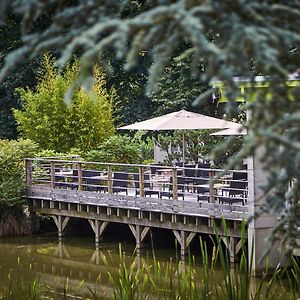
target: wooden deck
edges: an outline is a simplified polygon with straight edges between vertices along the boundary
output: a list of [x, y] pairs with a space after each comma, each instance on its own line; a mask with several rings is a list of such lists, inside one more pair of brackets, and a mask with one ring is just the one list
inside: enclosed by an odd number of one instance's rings
[[[116, 222], [128, 225], [136, 239], [137, 250], [152, 227], [172, 230], [181, 247], [181, 255], [186, 254], [186, 250], [196, 233], [219, 234], [230, 251], [233, 260], [241, 246], [241, 222], [248, 219], [247, 197], [242, 199], [230, 194], [231, 181], [240, 181], [225, 177], [227, 182], [224, 182], [223, 170], [194, 168], [195, 172], [204, 176], [186, 177], [187, 169], [183, 172], [178, 168], [157, 166], [157, 172], [161, 167], [163, 174], [157, 175], [150, 173], [151, 166], [141, 165], [112, 164], [67, 160], [37, 159], [26, 159], [26, 176], [28, 186], [26, 196], [31, 212], [43, 214], [52, 216], [57, 226], [60, 239], [63, 235], [65, 228], [70, 218], [78, 218], [87, 219], [95, 233], [95, 240], [98, 245], [102, 234], [109, 222]], [[228, 230], [227, 236], [225, 236], [222, 219], [226, 219]], [[117, 173], [127, 174], [125, 179], [117, 180]], [[247, 195], [245, 188], [242, 195]], [[223, 195], [223, 188], [227, 194]], [[240, 189], [231, 188], [235, 191]]]

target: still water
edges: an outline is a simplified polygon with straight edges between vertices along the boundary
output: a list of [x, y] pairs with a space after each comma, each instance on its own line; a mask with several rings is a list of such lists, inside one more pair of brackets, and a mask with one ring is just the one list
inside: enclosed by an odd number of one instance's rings
[[[19, 278], [24, 278], [29, 281], [31, 277], [37, 278], [41, 285], [48, 291], [49, 298], [56, 299], [61, 299], [64, 293], [69, 295], [70, 299], [76, 297], [91, 298], [91, 291], [96, 291], [98, 296], [102, 299], [111, 299], [113, 295], [113, 291], [109, 281], [108, 270], [113, 274], [118, 272], [121, 260], [130, 266], [133, 262], [138, 269], [142, 266], [150, 266], [153, 262], [153, 252], [151, 247], [143, 249], [140, 256], [133, 254], [134, 248], [134, 243], [129, 242], [121, 244], [124, 255], [121, 259], [119, 252], [119, 242], [103, 242], [97, 250], [91, 237], [76, 237], [68, 236], [63, 243], [58, 243], [56, 235], [46, 235], [21, 238], [12, 238], [0, 239], [0, 299], [3, 291], [9, 283], [9, 276], [13, 276], [15, 282]], [[178, 263], [178, 259], [175, 248], [160, 249], [155, 250], [155, 258], [161, 265], [163, 270], [164, 266], [172, 260], [174, 264]], [[200, 273], [202, 268], [198, 265], [199, 271]]]

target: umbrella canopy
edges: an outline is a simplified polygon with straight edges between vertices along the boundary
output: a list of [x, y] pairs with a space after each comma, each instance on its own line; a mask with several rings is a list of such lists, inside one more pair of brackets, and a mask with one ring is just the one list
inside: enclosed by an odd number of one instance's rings
[[144, 121], [121, 127], [118, 129], [131, 130], [181, 130], [204, 129], [213, 129], [232, 128], [240, 126], [236, 123], [208, 116], [184, 110], [181, 110], [176, 112], [171, 113]]
[[233, 127], [235, 128], [230, 128], [212, 133], [210, 135], [218, 136], [231, 135], [231, 136], [236, 135], [247, 135], [247, 129], [240, 125], [241, 126]]
[[[186, 130], [207, 129], [211, 129], [234, 128], [240, 126], [239, 124], [221, 119], [216, 118], [184, 110], [181, 110], [176, 112], [171, 113], [158, 117], [147, 120], [118, 128], [118, 129], [131, 130], [152, 130], [156, 131], [165, 130]], [[183, 132], [183, 147], [182, 151], [183, 155], [183, 166], [185, 161], [185, 138]]]

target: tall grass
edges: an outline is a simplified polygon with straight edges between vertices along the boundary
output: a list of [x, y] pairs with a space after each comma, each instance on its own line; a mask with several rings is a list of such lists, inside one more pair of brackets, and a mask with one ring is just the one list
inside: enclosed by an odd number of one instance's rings
[[[111, 298], [118, 300], [162, 299], [179, 300], [194, 300], [198, 299], [217, 300], [233, 300], [288, 299], [295, 300], [300, 298], [300, 262], [295, 258], [291, 258], [291, 268], [276, 269], [272, 276], [268, 276], [268, 262], [262, 277], [254, 280], [251, 276], [252, 259], [248, 260], [246, 249], [246, 231], [244, 225], [241, 230], [242, 240], [242, 248], [238, 263], [232, 268], [229, 255], [223, 244], [224, 240], [217, 233], [212, 252], [208, 248], [206, 242], [200, 238], [200, 245], [201, 267], [196, 261], [194, 256], [189, 255], [186, 261], [174, 262], [160, 262], [154, 257], [151, 263], [142, 263], [143, 259], [137, 262], [138, 257], [133, 256], [129, 263], [125, 258], [125, 254], [119, 245], [119, 255], [120, 263], [117, 271], [111, 267], [106, 257], [102, 255], [102, 259], [106, 266], [112, 290]], [[6, 289], [0, 296], [4, 299], [41, 299], [46, 293], [38, 279], [24, 280], [21, 276], [14, 276], [11, 271]], [[100, 276], [93, 288], [87, 287], [90, 293], [89, 299], [102, 299], [98, 292], [97, 287], [100, 281]], [[71, 292], [68, 285], [66, 280], [63, 299], [67, 299]], [[83, 280], [78, 288], [81, 294], [86, 287]], [[253, 250], [250, 250], [249, 257], [253, 258]], [[224, 225], [226, 238], [226, 223]]]
[[[246, 233], [245, 226], [242, 226], [242, 245], [241, 254], [238, 262], [233, 269], [231, 264], [228, 251], [224, 249], [221, 237], [216, 233], [216, 241], [210, 257], [206, 242], [200, 238], [201, 269], [196, 265], [194, 256], [189, 256], [186, 262], [180, 262], [174, 265], [171, 261], [163, 265], [154, 258], [152, 265], [147, 267], [142, 267], [142, 271], [136, 269], [134, 264], [126, 265], [121, 256], [122, 251], [120, 248], [120, 258], [122, 262], [120, 265], [118, 274], [114, 274], [108, 269], [114, 291], [114, 299], [155, 299], [188, 300], [205, 299], [209, 300], [213, 299], [228, 300], [244, 300], [273, 299], [282, 297], [282, 299], [299, 299], [300, 295], [300, 264], [296, 259], [292, 258], [292, 267], [283, 269], [277, 268], [274, 272], [272, 276], [268, 276], [268, 264], [266, 259], [266, 267], [265, 271], [259, 279], [253, 279], [251, 273], [253, 258], [253, 249], [249, 252], [250, 260], [248, 260], [246, 250]], [[216, 279], [216, 268], [218, 268], [218, 275], [221, 271], [221, 278]], [[226, 225], [224, 222], [225, 236], [227, 229]]]

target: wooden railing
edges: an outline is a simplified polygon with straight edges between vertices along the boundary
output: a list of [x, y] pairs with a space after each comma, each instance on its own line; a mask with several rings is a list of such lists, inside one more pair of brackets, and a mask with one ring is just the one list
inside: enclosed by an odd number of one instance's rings
[[147, 197], [188, 201], [193, 202], [203, 202], [228, 205], [242, 206], [247, 205], [247, 196], [248, 192], [247, 181], [247, 170], [226, 170], [208, 168], [194, 167], [181, 168], [172, 166], [151, 165], [92, 162], [61, 158], [57, 159], [49, 158], [29, 158], [25, 160], [26, 168], [26, 181], [28, 186], [37, 185], [41, 187], [49, 187], [53, 189], [75, 190], [82, 191], [91, 191], [100, 193], [117, 194], [124, 194], [135, 197]]

